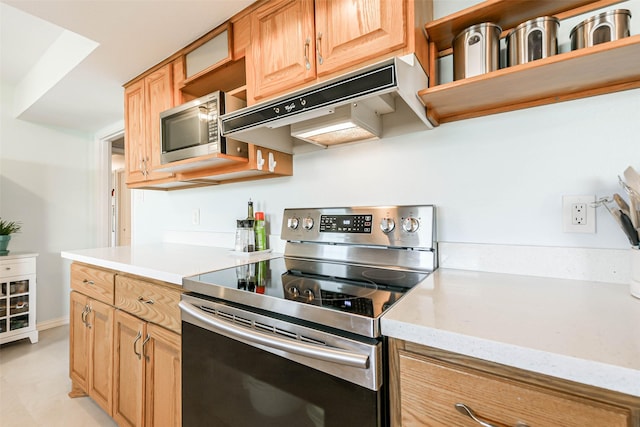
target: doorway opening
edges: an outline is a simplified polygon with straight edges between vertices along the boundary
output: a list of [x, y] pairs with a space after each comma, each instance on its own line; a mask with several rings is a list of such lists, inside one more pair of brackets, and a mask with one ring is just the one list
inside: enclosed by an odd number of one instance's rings
[[111, 175], [110, 182], [111, 186], [110, 217], [110, 231], [109, 246], [129, 246], [131, 243], [131, 192], [128, 188], [125, 181], [126, 177], [125, 170], [125, 156], [124, 135], [122, 134], [110, 141], [111, 151]]

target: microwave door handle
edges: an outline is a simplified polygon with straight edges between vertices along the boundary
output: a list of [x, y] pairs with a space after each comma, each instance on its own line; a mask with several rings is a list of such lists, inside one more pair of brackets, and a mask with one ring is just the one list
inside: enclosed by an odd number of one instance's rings
[[183, 312], [187, 313], [206, 325], [207, 329], [221, 334], [227, 337], [245, 342], [261, 345], [303, 356], [319, 360], [365, 369], [369, 367], [369, 356], [338, 349], [309, 344], [289, 339], [282, 338], [265, 333], [237, 326], [230, 322], [218, 319], [209, 315], [204, 311], [191, 304], [184, 301], [180, 301], [179, 306]]

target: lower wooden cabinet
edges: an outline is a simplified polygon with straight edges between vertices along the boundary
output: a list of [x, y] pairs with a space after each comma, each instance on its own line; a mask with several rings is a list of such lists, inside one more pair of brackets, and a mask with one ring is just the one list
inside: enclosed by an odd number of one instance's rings
[[112, 415], [112, 407], [113, 383], [112, 379], [113, 367], [113, 333], [115, 308], [74, 291], [71, 295], [70, 322], [70, 375], [73, 385], [70, 395], [76, 397], [87, 394], [110, 415]]
[[181, 425], [181, 336], [153, 324], [147, 324], [147, 332], [148, 340], [145, 350], [146, 357], [145, 374], [145, 426], [149, 427], [158, 426], [176, 427]]
[[472, 419], [469, 414], [490, 426], [548, 426], [577, 427], [592, 426], [627, 427], [639, 425], [640, 399], [549, 378], [507, 367], [480, 361], [476, 362], [470, 358], [420, 346], [395, 341], [391, 357], [393, 368], [391, 372], [392, 426], [479, 426], [479, 422]]
[[[98, 301], [75, 290], [71, 292], [70, 327], [70, 364], [69, 369], [72, 385], [71, 397], [89, 396], [105, 410], [121, 426], [176, 427], [181, 425], [181, 352], [180, 315], [177, 306], [181, 291], [170, 285], [112, 272], [115, 291], [115, 306]], [[72, 269], [72, 283], [81, 271], [86, 281], [95, 281], [96, 277], [86, 275], [92, 271], [92, 267], [73, 264]]]
[[148, 323], [122, 311], [117, 311], [115, 318], [114, 405], [113, 417], [120, 427], [157, 426], [179, 426], [181, 422], [181, 343], [179, 335], [156, 325]]

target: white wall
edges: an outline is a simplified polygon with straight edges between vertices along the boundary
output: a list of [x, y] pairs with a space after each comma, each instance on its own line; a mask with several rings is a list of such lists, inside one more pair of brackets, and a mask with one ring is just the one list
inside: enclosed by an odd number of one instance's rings
[[11, 252], [37, 252], [37, 323], [62, 321], [68, 316], [69, 298], [69, 262], [60, 258], [60, 251], [92, 247], [96, 245], [95, 214], [96, 203], [94, 181], [95, 170], [93, 148], [93, 137], [38, 125], [13, 118], [10, 114], [11, 89], [3, 86], [0, 131], [0, 216], [8, 220], [20, 220], [23, 225], [21, 232], [12, 236], [9, 248]]
[[[265, 210], [272, 225], [271, 233], [278, 234], [284, 207], [433, 203], [438, 206], [438, 239], [442, 241], [577, 247], [622, 248], [629, 245], [605, 210], [597, 210], [597, 234], [562, 233], [561, 212], [561, 197], [568, 194], [604, 196], [623, 191], [617, 184], [617, 177], [629, 164], [640, 170], [640, 90], [624, 92], [446, 124], [433, 130], [294, 156], [294, 177], [170, 192], [134, 191], [134, 241], [140, 243], [160, 241], [167, 231], [233, 232], [236, 219], [246, 214], [246, 201], [252, 197], [258, 210]], [[191, 225], [191, 211], [200, 208], [201, 225]]]

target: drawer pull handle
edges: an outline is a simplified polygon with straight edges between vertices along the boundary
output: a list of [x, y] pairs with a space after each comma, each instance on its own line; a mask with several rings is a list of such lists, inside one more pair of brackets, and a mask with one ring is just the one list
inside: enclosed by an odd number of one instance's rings
[[90, 280], [84, 279], [83, 282], [84, 284], [93, 285], [96, 283], [92, 280]]
[[308, 38], [305, 41], [304, 48], [304, 52], [305, 66], [306, 70], [310, 70], [311, 68], [311, 64], [309, 60], [310, 39], [310, 38], [306, 37]]
[[5, 270], [9, 271], [10, 269], [11, 271], [11, 267], [6, 267]]
[[323, 65], [323, 57], [321, 51], [321, 47], [322, 33], [320, 32], [317, 37], [316, 46], [317, 57], [318, 63], [319, 65]]
[[88, 307], [86, 304], [81, 314], [81, 320], [85, 327], [87, 326], [87, 322], [86, 317], [88, 313]]
[[477, 417], [471, 408], [462, 403], [456, 403], [454, 406], [458, 412], [469, 417], [479, 424], [484, 427], [497, 427], [496, 425], [492, 424], [481, 419]]
[[141, 353], [138, 353], [136, 350], [136, 346], [137, 342], [141, 339], [142, 335], [142, 333], [143, 332], [139, 331], [133, 343], [133, 350], [135, 354], [138, 358], [140, 361], [141, 357]]
[[143, 304], [154, 304], [154, 301], [151, 299], [146, 300], [141, 296], [139, 296], [137, 300]]

